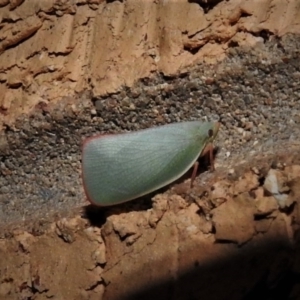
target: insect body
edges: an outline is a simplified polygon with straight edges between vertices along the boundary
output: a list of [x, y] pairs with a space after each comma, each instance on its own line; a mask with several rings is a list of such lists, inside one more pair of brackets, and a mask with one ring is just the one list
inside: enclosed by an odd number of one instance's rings
[[212, 142], [216, 137], [219, 127], [219, 123], [215, 122], [209, 122], [191, 121], [165, 125], [128, 133], [115, 134], [111, 135], [102, 135], [89, 138], [83, 143], [82, 158], [82, 174], [84, 187], [88, 200], [95, 205], [104, 206], [113, 205], [131, 200], [147, 194], [164, 186], [174, 181], [179, 178], [191, 168], [196, 162], [199, 156], [204, 155], [208, 150], [212, 161]]

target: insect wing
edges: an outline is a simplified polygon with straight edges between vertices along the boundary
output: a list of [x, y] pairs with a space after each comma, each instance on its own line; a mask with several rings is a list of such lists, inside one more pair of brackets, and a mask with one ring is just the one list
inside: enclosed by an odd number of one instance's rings
[[207, 131], [213, 127], [213, 123], [203, 123], [195, 121], [189, 122], [177, 123], [129, 133], [103, 136], [89, 139], [85, 146], [84, 144], [82, 161], [83, 167], [83, 179], [86, 192], [90, 201], [95, 204], [103, 206], [116, 204], [130, 200], [151, 192], [172, 182], [184, 174], [194, 163], [205, 146], [208, 138]]

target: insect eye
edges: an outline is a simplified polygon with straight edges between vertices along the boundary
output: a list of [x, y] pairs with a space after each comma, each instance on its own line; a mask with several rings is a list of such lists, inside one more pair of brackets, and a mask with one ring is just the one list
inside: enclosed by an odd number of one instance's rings
[[212, 137], [213, 135], [213, 130], [211, 129], [209, 129], [208, 134], [209, 137]]

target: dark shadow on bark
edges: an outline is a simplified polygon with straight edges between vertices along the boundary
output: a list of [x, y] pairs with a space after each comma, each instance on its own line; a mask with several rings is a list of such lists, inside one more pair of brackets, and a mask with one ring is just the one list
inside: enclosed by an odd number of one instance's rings
[[[244, 246], [237, 250], [235, 256], [230, 256], [225, 259], [204, 263], [196, 260], [193, 267], [172, 280], [155, 283], [151, 282], [142, 289], [120, 296], [120, 299], [133, 300], [138, 299], [173, 300], [192, 300], [201, 299], [218, 300], [223, 299], [238, 300], [242, 299], [246, 300], [263, 299], [267, 300], [284, 299], [299, 299], [300, 295], [299, 292], [300, 274], [294, 271], [293, 263], [299, 253], [293, 249], [287, 240], [267, 240], [261, 243], [251, 247], [251, 240], [248, 245]], [[164, 268], [164, 263], [161, 261], [161, 268]], [[298, 294], [297, 291], [297, 283], [298, 285]]]

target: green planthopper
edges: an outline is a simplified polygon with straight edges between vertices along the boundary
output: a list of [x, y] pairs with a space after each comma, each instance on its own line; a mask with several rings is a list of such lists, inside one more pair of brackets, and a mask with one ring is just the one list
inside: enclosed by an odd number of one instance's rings
[[197, 167], [197, 159], [201, 156], [209, 152], [211, 164], [213, 161], [213, 147], [212, 143], [216, 136], [220, 126], [218, 122], [210, 122], [190, 121], [165, 125], [142, 130], [134, 132], [108, 135], [101, 135], [89, 138], [84, 141], [82, 152], [82, 174], [84, 189], [88, 199], [91, 203], [100, 206], [109, 206], [129, 201], [154, 191], [173, 182], [182, 176], [193, 166], [195, 166], [192, 178], [191, 185], [196, 175]]

